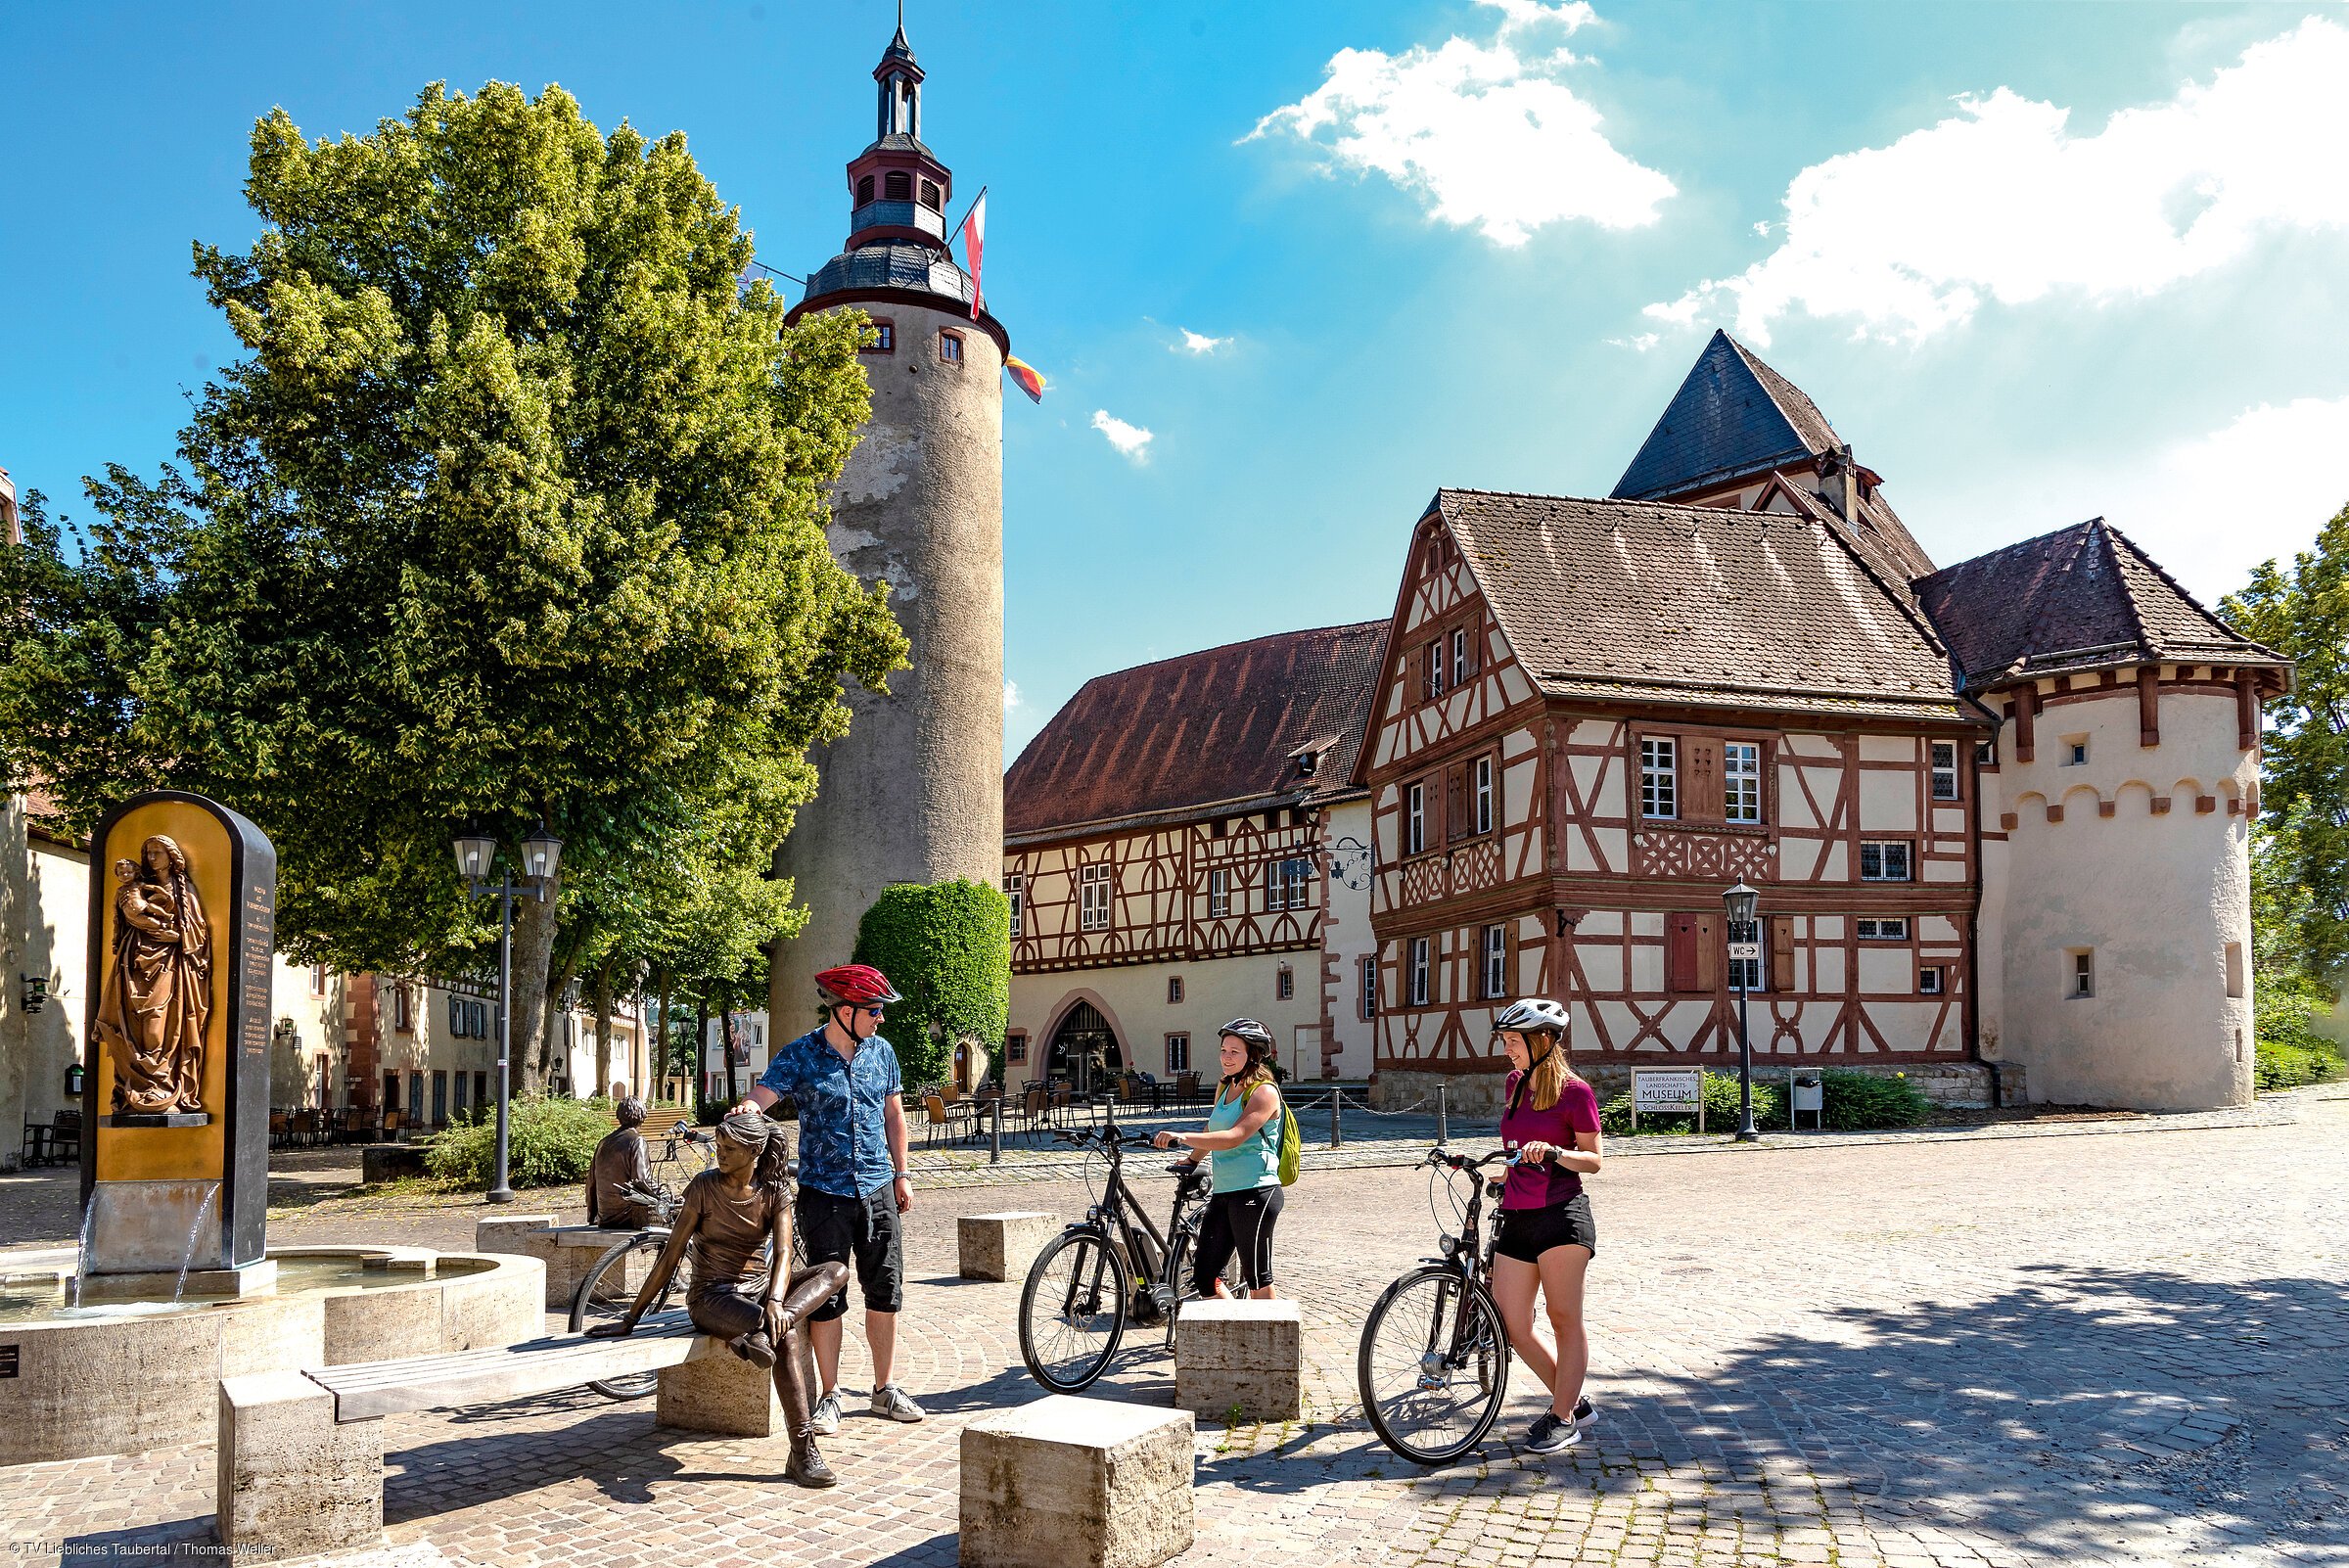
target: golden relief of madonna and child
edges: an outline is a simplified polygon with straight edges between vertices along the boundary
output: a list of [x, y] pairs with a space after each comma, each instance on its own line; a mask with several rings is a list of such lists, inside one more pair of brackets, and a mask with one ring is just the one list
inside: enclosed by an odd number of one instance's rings
[[138, 862], [125, 858], [114, 862], [115, 922], [94, 1032], [114, 1063], [113, 1112], [116, 1115], [201, 1114], [204, 1054], [211, 1006], [211, 933], [183, 850], [170, 837], [158, 835], [145, 839]]

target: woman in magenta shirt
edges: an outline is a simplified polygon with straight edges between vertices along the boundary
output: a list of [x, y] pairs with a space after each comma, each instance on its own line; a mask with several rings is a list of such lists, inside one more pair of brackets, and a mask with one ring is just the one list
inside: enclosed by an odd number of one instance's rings
[[[1581, 1393], [1589, 1359], [1583, 1319], [1584, 1275], [1595, 1252], [1595, 1228], [1582, 1177], [1601, 1169], [1599, 1113], [1593, 1090], [1569, 1067], [1566, 1043], [1569, 1017], [1560, 1003], [1539, 998], [1512, 1003], [1495, 1018], [1495, 1031], [1510, 1061], [1499, 1130], [1502, 1143], [1521, 1157], [1509, 1174], [1503, 1194], [1492, 1285], [1511, 1345], [1551, 1393], [1550, 1407], [1532, 1426], [1526, 1445], [1531, 1453], [1549, 1453], [1571, 1447], [1596, 1418], [1592, 1406]], [[1544, 1300], [1557, 1350], [1554, 1359], [1532, 1332], [1537, 1288]]]

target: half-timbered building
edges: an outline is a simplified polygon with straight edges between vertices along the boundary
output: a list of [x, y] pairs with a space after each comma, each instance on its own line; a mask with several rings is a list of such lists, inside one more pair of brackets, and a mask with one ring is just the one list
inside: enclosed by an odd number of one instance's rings
[[1271, 1028], [1287, 1068], [1308, 1078], [1367, 1075], [1371, 1062], [1370, 833], [1366, 789], [1353, 778], [1386, 624], [1376, 622], [1267, 636], [1103, 675], [1086, 683], [1026, 747], [1006, 777], [1003, 880], [1014, 922], [1010, 1018], [1003, 1072], [1009, 1083], [1059, 1076], [1086, 1084], [1116, 1071], [1216, 1075], [1217, 1027], [1234, 1016], [1254, 1016]]

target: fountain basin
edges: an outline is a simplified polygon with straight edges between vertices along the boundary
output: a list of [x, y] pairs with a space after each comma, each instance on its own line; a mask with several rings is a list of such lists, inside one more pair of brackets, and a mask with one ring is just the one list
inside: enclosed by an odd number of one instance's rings
[[256, 1372], [335, 1365], [512, 1344], [543, 1332], [543, 1264], [532, 1258], [433, 1252], [423, 1248], [344, 1246], [268, 1248], [277, 1268], [276, 1293], [220, 1299], [103, 1301], [68, 1306], [73, 1250], [0, 1258], [0, 1368], [14, 1363], [14, 1376], [0, 1376], [0, 1464], [32, 1463], [211, 1441], [218, 1426], [218, 1379]]

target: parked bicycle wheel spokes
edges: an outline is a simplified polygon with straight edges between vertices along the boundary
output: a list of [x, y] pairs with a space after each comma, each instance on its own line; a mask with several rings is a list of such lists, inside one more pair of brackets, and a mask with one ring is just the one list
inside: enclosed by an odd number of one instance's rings
[[1072, 1392], [1089, 1385], [1104, 1371], [1122, 1337], [1127, 1305], [1127, 1288], [1122, 1267], [1107, 1240], [1096, 1232], [1075, 1229], [1054, 1240], [1038, 1258], [1024, 1286], [1020, 1308], [1021, 1342], [1028, 1367], [1040, 1384], [1056, 1392]]
[[1485, 1291], [1449, 1268], [1430, 1268], [1395, 1282], [1374, 1307], [1361, 1342], [1359, 1382], [1366, 1412], [1388, 1446], [1420, 1463], [1444, 1463], [1460, 1456], [1480, 1441], [1497, 1416], [1505, 1393], [1508, 1354], [1497, 1314]]

